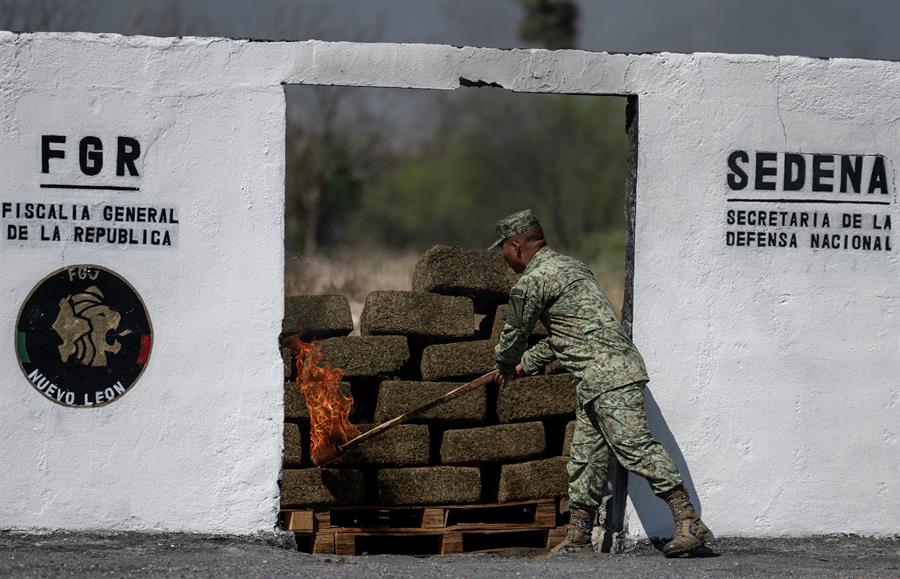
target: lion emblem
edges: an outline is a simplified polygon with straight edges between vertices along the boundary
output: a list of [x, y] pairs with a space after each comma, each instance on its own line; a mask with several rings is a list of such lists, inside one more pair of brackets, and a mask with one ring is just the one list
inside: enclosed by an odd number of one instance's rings
[[[121, 320], [121, 314], [113, 310], [104, 303], [104, 296], [101, 290], [95, 286], [91, 286], [81, 293], [70, 295], [59, 301], [59, 313], [52, 327], [64, 342], [58, 347], [61, 360], [65, 364], [73, 355], [82, 365], [94, 367], [107, 367], [107, 354], [117, 354], [121, 348], [121, 343], [117, 340], [109, 343], [109, 334], [116, 330]], [[118, 335], [123, 336], [131, 332], [126, 330]]]

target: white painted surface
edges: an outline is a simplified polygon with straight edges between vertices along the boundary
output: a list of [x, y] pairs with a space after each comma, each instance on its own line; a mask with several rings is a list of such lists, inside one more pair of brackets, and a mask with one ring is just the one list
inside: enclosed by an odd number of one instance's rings
[[[900, 366], [900, 239], [894, 232], [891, 252], [809, 249], [803, 239], [797, 249], [725, 247], [725, 210], [727, 155], [734, 149], [773, 151], [882, 154], [896, 168], [900, 154], [900, 63], [756, 57], [699, 56], [681, 57], [670, 68], [681, 73], [669, 90], [641, 99], [635, 283], [635, 339], [649, 365], [652, 393], [658, 405], [656, 431], [677, 442], [709, 524], [718, 534], [767, 536], [841, 532], [895, 535], [900, 529], [900, 451], [898, 445]], [[670, 528], [661, 504], [650, 497], [645, 483], [631, 479], [630, 492], [638, 507], [630, 522], [662, 535]], [[875, 213], [899, 221], [895, 176], [889, 167], [889, 206], [811, 205], [773, 205], [774, 209]], [[847, 198], [838, 194], [805, 195]]]
[[[720, 535], [774, 536], [837, 532], [900, 533], [900, 454], [897, 447], [900, 371], [900, 268], [895, 235], [890, 253], [725, 246], [726, 159], [731, 150], [882, 154], [890, 163], [890, 204], [878, 210], [899, 222], [893, 169], [900, 158], [900, 63], [704, 54], [618, 54], [337, 43], [259, 43], [218, 39], [162, 39], [108, 35], [0, 35], [0, 201], [26, 199], [38, 193], [34, 136], [53, 131], [138, 134], [147, 144], [140, 194], [178, 207], [182, 217], [177, 248], [135, 251], [0, 246], [0, 397], [1, 464], [0, 527], [102, 528], [256, 532], [275, 526], [281, 439], [281, 369], [275, 342], [282, 312], [283, 82], [455, 89], [461, 77], [523, 91], [638, 95], [640, 106], [634, 333], [652, 376], [650, 412], [654, 427], [686, 472], [711, 527]], [[10, 341], [19, 305], [36, 281], [62, 264], [96, 261], [121, 273], [142, 293], [153, 320], [157, 340], [150, 365], [132, 393], [104, 409], [68, 409], [46, 402], [23, 381]], [[669, 518], [641, 482], [632, 480], [632, 534], [667, 534]]]
[[[277, 346], [283, 303], [283, 187], [284, 96], [281, 86], [228, 74], [226, 48], [213, 42], [41, 35], [23, 38], [0, 34], [0, 201], [52, 201], [174, 206], [180, 218], [177, 245], [171, 248], [125, 248], [67, 243], [20, 247], [4, 239], [0, 244], [0, 451], [0, 528], [161, 529], [222, 533], [271, 532], [277, 516], [281, 442], [281, 361]], [[30, 386], [18, 368], [12, 341], [18, 309], [30, 290], [44, 276], [65, 264], [96, 263], [123, 275], [143, 297], [154, 327], [154, 347], [145, 373], [124, 397], [101, 408], [67, 408], [46, 400]], [[144, 158], [139, 192], [66, 192], [40, 190], [40, 134], [68, 134], [68, 157], [52, 164], [67, 168], [58, 182], [90, 181], [77, 175], [77, 153], [72, 140], [87, 134], [136, 136], [142, 144]]]

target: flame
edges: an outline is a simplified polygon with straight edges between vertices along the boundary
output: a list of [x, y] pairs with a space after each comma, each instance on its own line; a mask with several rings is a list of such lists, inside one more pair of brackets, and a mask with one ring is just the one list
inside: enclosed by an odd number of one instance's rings
[[289, 342], [296, 358], [297, 377], [296, 382], [305, 399], [310, 419], [311, 459], [315, 465], [320, 466], [324, 459], [334, 456], [338, 451], [337, 446], [360, 434], [358, 428], [348, 420], [353, 399], [342, 394], [339, 384], [344, 374], [343, 370], [332, 366], [324, 360], [318, 344], [308, 343], [294, 338]]

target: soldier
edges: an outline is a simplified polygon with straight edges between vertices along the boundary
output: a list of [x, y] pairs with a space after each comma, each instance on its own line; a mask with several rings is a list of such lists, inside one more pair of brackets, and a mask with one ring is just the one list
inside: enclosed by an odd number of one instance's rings
[[[669, 504], [675, 521], [673, 539], [662, 548], [667, 557], [679, 556], [714, 538], [693, 507], [683, 485], [683, 480], [669, 455], [650, 433], [645, 413], [643, 391], [648, 379], [641, 355], [622, 329], [611, 305], [589, 268], [576, 259], [559, 254], [547, 246], [541, 226], [531, 210], [523, 210], [496, 223], [497, 240], [489, 249], [499, 246], [505, 260], [521, 277], [511, 291], [506, 322], [495, 350], [500, 385], [522, 376], [539, 373], [556, 358], [565, 369], [578, 377], [576, 420], [568, 465], [571, 520], [565, 540], [552, 550], [553, 554], [592, 551], [591, 536], [594, 521], [608, 477], [610, 451], [626, 469], [647, 479], [655, 493]], [[527, 350], [528, 339], [538, 318], [545, 325], [550, 335]]]

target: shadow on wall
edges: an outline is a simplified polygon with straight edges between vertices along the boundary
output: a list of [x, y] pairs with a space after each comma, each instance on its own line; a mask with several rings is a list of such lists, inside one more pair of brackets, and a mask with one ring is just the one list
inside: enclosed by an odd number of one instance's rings
[[[668, 538], [672, 536], [673, 524], [672, 516], [668, 507], [664, 501], [654, 495], [645, 479], [629, 474], [628, 493], [647, 536], [651, 538]], [[650, 387], [644, 389], [646, 414], [652, 433], [671, 456], [684, 480], [684, 485], [697, 511], [702, 515], [702, 510], [687, 463], [652, 394]]]

